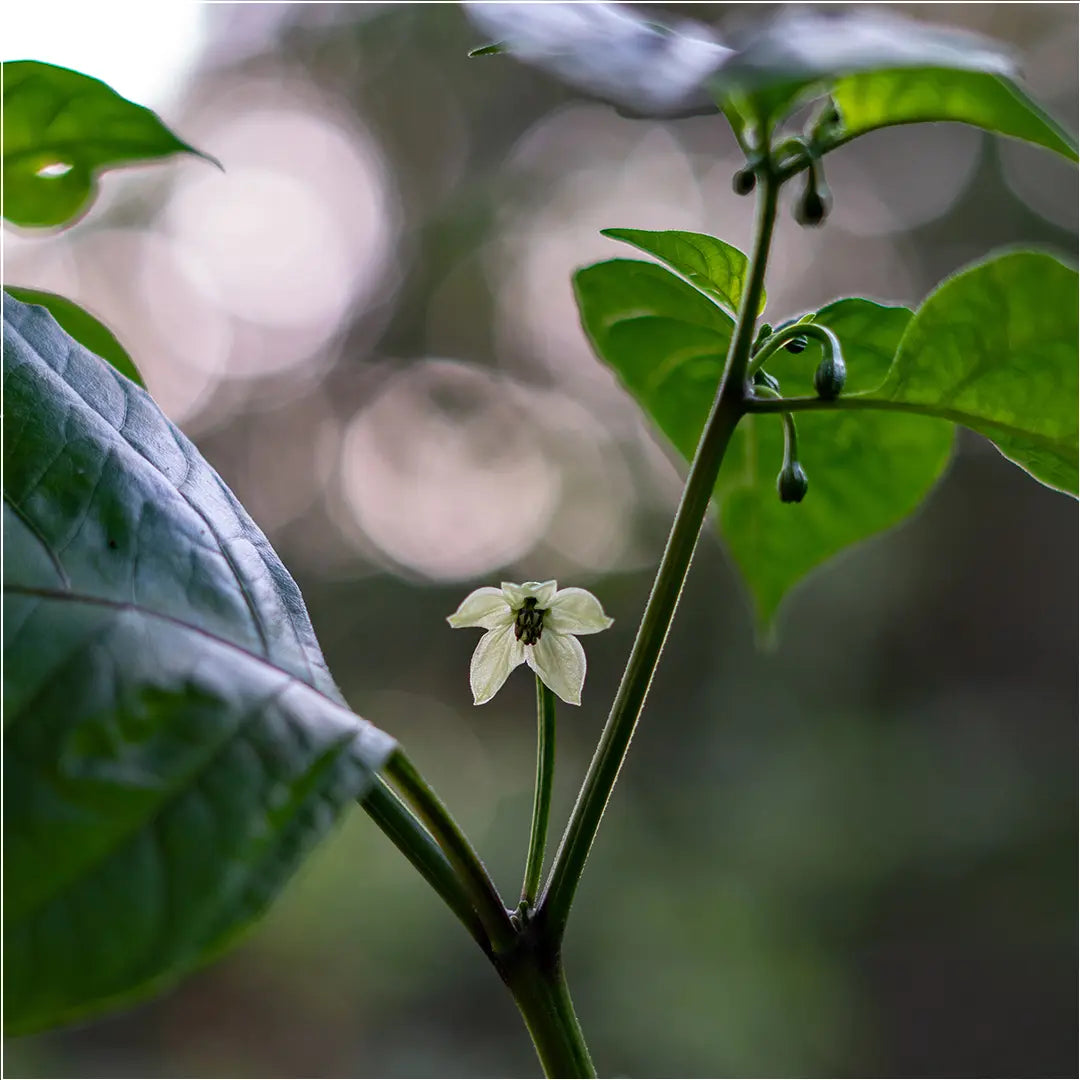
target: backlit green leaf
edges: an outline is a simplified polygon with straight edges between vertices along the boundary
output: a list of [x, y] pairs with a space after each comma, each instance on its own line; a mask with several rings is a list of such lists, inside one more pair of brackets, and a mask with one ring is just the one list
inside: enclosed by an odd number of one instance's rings
[[48, 291], [5, 286], [5, 291], [23, 303], [39, 305], [49, 311], [63, 329], [85, 348], [106, 360], [117, 370], [140, 386], [145, 385], [132, 359], [110, 330], [90, 313], [69, 299]]
[[347, 709], [325, 666], [298, 589], [258, 528], [189, 441], [163, 417], [148, 395], [67, 336], [47, 312], [8, 298], [4, 309], [4, 1008], [9, 1033], [62, 1024], [145, 995], [224, 949], [265, 907], [343, 807], [364, 794], [395, 744]]
[[1047, 485], [1076, 495], [1078, 488], [1078, 272], [1043, 252], [1014, 252], [975, 265], [942, 284], [921, 305], [903, 337], [893, 365], [882, 387], [870, 396], [966, 425], [990, 438], [1005, 456]]
[[[721, 532], [752, 593], [760, 628], [767, 629], [786, 593], [816, 567], [849, 546], [897, 524], [917, 508], [947, 466], [954, 437], [953, 425], [922, 417], [894, 413], [826, 411], [797, 413], [799, 458], [809, 479], [809, 491], [801, 503], [781, 503], [775, 487], [783, 458], [783, 427], [779, 414], [746, 416], [735, 431], [717, 482]], [[862, 299], [844, 299], [823, 308], [813, 320], [833, 330], [841, 344], [848, 372], [847, 393], [879, 385], [912, 314], [903, 307], [887, 307]], [[808, 348], [796, 356], [782, 349], [765, 366], [779, 380], [784, 397], [811, 393], [813, 373], [821, 358], [820, 344], [812, 340]]]
[[[775, 487], [783, 456], [782, 421], [778, 415], [745, 416], [733, 436], [716, 488], [722, 533], [750, 589], [760, 625], [767, 628], [786, 592], [814, 568], [847, 546], [895, 524], [915, 508], [946, 467], [953, 439], [953, 425], [924, 417], [871, 411], [799, 414], [800, 458], [809, 476], [810, 492], [800, 504], [781, 504]], [[734, 324], [726, 312], [695, 289], [658, 266], [617, 259], [582, 269], [573, 279], [583, 324], [599, 356], [612, 368], [649, 417], [688, 461], [693, 454], [716, 391]], [[853, 391], [879, 385], [889, 368], [897, 344], [911, 316], [907, 309], [886, 307], [863, 300], [842, 300], [823, 309], [814, 320], [832, 329], [841, 341]], [[808, 392], [821, 351], [815, 342], [798, 356], [782, 350], [765, 365], [788, 396]]]
[[[624, 241], [656, 257], [688, 280], [693, 285], [718, 301], [734, 316], [737, 312], [746, 279], [748, 259], [740, 250], [720, 240], [705, 234], [683, 231], [650, 231], [630, 229], [604, 229], [602, 234], [613, 239]], [[764, 309], [766, 298], [763, 290], [759, 311]]]
[[103, 82], [70, 69], [33, 61], [16, 61], [3, 64], [3, 216], [19, 226], [54, 226], [70, 223], [88, 209], [95, 195], [97, 175], [105, 169], [186, 152], [206, 157], [173, 134], [151, 110], [124, 99]]
[[923, 68], [895, 71], [881, 71], [849, 76], [836, 81], [831, 93], [843, 119], [841, 143], [882, 126], [919, 122], [958, 121], [1045, 147], [1075, 161], [1077, 157], [1076, 140], [1012, 81], [992, 73], [978, 71]]

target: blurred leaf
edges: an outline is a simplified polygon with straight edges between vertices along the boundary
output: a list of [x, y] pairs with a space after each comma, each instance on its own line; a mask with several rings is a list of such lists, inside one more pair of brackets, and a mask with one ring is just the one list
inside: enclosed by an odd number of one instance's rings
[[[801, 504], [781, 504], [775, 487], [783, 456], [782, 421], [777, 415], [746, 416], [735, 431], [716, 485], [721, 531], [752, 593], [760, 627], [768, 627], [785, 593], [812, 569], [847, 546], [897, 523], [917, 506], [946, 467], [953, 439], [953, 426], [925, 417], [873, 412], [801, 413], [798, 418], [800, 458], [810, 478], [810, 492]], [[617, 259], [580, 270], [573, 279], [583, 323], [598, 355], [614, 369], [635, 399], [687, 460], [692, 458], [716, 391], [734, 324], [729, 315], [703, 295], [658, 266]], [[827, 306], [814, 319], [837, 333], [849, 368], [849, 385], [856, 390], [878, 385], [884, 377], [911, 312], [852, 298]], [[803, 382], [809, 386], [821, 353], [814, 344], [798, 357], [782, 350], [767, 365], [789, 394]]]
[[145, 388], [145, 384], [129, 355], [109, 329], [87, 311], [67, 298], [47, 291], [10, 286], [4, 286], [7, 293], [23, 303], [40, 305], [50, 312], [62, 328], [84, 347], [110, 363], [115, 369], [138, 385]]
[[731, 54], [731, 50], [716, 42], [708, 27], [684, 20], [677, 30], [637, 16], [627, 5], [612, 3], [465, 3], [464, 8], [470, 20], [499, 45], [499, 51], [510, 53], [523, 62], [547, 70], [573, 87], [612, 102], [637, 116], [684, 116], [714, 113], [716, 108], [707, 87], [707, 80]]
[[918, 122], [958, 121], [980, 127], [988, 131], [1037, 144], [1077, 161], [1076, 140], [1013, 82], [996, 74], [978, 71], [919, 68], [899, 71], [882, 71], [845, 77], [836, 82], [831, 93], [843, 119], [842, 143], [882, 126]]
[[[603, 229], [602, 235], [626, 242], [656, 257], [684, 277], [694, 286], [717, 300], [734, 316], [737, 312], [746, 278], [748, 258], [736, 248], [716, 238], [700, 233], [681, 231], [650, 231], [630, 229]], [[766, 298], [763, 290], [759, 312], [764, 309]]]
[[8, 298], [4, 314], [4, 572], [4, 995], [7, 1029], [19, 1033], [64, 1023], [151, 993], [224, 948], [261, 912], [343, 807], [365, 792], [395, 743], [347, 709], [326, 668], [298, 590], [267, 541], [191, 443], [163, 417], [147, 394], [72, 340], [45, 311]]
[[967, 31], [921, 23], [889, 11], [861, 9], [814, 10], [797, 6], [784, 8], [750, 32], [734, 56], [713, 76], [713, 89], [719, 101], [734, 99], [741, 114], [749, 114], [769, 128], [806, 97], [824, 95], [837, 78], [855, 73], [929, 68], [971, 70], [1009, 76], [1015, 72], [1014, 61], [997, 42]]
[[1078, 274], [1047, 253], [1017, 251], [975, 265], [943, 283], [923, 302], [905, 333], [884, 384], [872, 395], [965, 425], [989, 437], [1004, 455], [1048, 486], [1076, 494], [1078, 487]]
[[186, 152], [214, 161], [175, 136], [151, 110], [126, 100], [101, 81], [65, 68], [33, 61], [16, 61], [3, 64], [3, 216], [18, 226], [45, 227], [70, 223], [88, 209], [95, 194], [97, 174], [104, 169]]
[[475, 48], [469, 51], [468, 56], [472, 58], [501, 54], [507, 51], [505, 45], [500, 42], [494, 42], [487, 45]]
[[[827, 411], [797, 413], [799, 458], [809, 479], [809, 491], [801, 503], [781, 503], [775, 486], [783, 458], [783, 425], [779, 415], [744, 416], [730, 443], [716, 486], [722, 533], [753, 596], [760, 629], [767, 631], [786, 593], [815, 568], [845, 548], [897, 524], [920, 504], [947, 466], [954, 437], [953, 425], [922, 417], [896, 413]], [[837, 301], [820, 310], [812, 321], [832, 329], [840, 341], [848, 371], [848, 392], [879, 386], [912, 314], [905, 308], [884, 306], [854, 297]], [[821, 358], [820, 345], [813, 340], [806, 350], [796, 356], [782, 349], [765, 366], [779, 380], [785, 397], [810, 390], [814, 371]]]

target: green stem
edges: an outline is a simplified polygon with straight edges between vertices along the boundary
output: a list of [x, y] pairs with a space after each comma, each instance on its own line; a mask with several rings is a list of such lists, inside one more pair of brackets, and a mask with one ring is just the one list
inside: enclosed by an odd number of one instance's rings
[[385, 775], [395, 782], [440, 846], [470, 897], [487, 934], [492, 949], [496, 955], [511, 951], [515, 944], [516, 932], [498, 892], [476, 853], [456, 822], [402, 751], [398, 749], [391, 756], [384, 769]]
[[362, 806], [377, 825], [432, 887], [463, 924], [482, 950], [490, 954], [488, 937], [467, 893], [442, 850], [423, 826], [396, 794], [381, 778], [377, 776], [375, 785], [362, 802]]
[[531, 833], [520, 903], [525, 910], [531, 909], [537, 896], [543, 866], [550, 810], [555, 762], [555, 738], [556, 696], [537, 676], [537, 693], [538, 735], [536, 775]]
[[798, 322], [778, 329], [766, 342], [752, 359], [747, 370], [747, 375], [751, 376], [757, 371], [790, 340], [798, 337], [817, 338], [821, 343], [825, 357], [843, 356], [839, 341], [832, 329], [810, 322]]
[[545, 1074], [548, 1078], [593, 1078], [596, 1073], [575, 1012], [561, 963], [557, 955], [552, 962], [538, 962], [532, 954], [525, 953], [522, 959], [527, 961], [517, 965], [503, 976], [525, 1021]]
[[780, 190], [770, 161], [759, 170], [755, 239], [748, 277], [727, 359], [711, 412], [701, 438], [631, 653], [601, 738], [560, 845], [537, 916], [547, 940], [557, 944], [562, 938], [570, 907], [590, 849], [631, 740], [676, 609], [727, 445], [744, 411], [746, 373], [751, 353]]

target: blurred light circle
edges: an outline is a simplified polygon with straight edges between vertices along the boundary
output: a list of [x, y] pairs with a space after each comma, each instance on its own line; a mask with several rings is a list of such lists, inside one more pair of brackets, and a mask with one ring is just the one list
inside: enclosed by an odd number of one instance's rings
[[1056, 226], [1076, 233], [1078, 226], [1078, 186], [1076, 165], [1045, 149], [1015, 140], [1001, 140], [998, 149], [1003, 174], [1011, 190], [1033, 211]]
[[978, 166], [983, 136], [978, 130], [958, 123], [900, 125], [869, 133], [825, 157], [824, 168], [835, 202], [828, 222], [856, 236], [880, 236], [910, 230], [944, 216], [967, 188]]
[[[338, 329], [352, 307], [369, 299], [386, 277], [397, 215], [380, 152], [367, 132], [353, 122], [346, 126], [310, 94], [294, 89], [245, 82], [225, 93], [230, 105], [223, 121], [218, 110], [208, 112], [214, 123], [202, 134], [202, 143], [225, 163], [225, 174], [204, 168], [185, 170], [165, 216], [166, 228], [205, 265], [217, 304], [231, 315], [272, 336], [264, 344], [256, 333], [253, 346], [230, 358], [228, 374], [261, 375], [303, 362]], [[281, 105], [272, 111], [266, 107], [269, 100]]]
[[438, 581], [475, 578], [522, 557], [543, 537], [559, 497], [559, 472], [546, 458], [529, 415], [533, 406], [525, 389], [487, 371], [454, 361], [437, 360], [421, 362], [391, 377], [350, 422], [344, 436], [341, 463], [341, 485], [345, 503], [363, 534], [395, 563]]

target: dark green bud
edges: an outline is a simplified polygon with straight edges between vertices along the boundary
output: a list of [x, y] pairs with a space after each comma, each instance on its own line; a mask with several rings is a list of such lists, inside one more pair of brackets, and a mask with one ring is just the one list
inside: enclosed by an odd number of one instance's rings
[[781, 502], [787, 503], [798, 503], [802, 501], [808, 491], [808, 479], [799, 461], [790, 461], [785, 464], [777, 478], [777, 488]]
[[751, 350], [751, 355], [755, 354], [772, 334], [772, 329], [769, 323], [764, 323], [760, 326]]
[[804, 335], [799, 335], [786, 342], [784, 346], [790, 353], [795, 354], [802, 353], [806, 348], [808, 344], [808, 338]]
[[763, 370], [764, 369], [760, 369], [754, 373], [753, 382], [754, 386], [764, 386], [779, 393], [780, 389], [780, 384], [778, 380]]
[[754, 189], [756, 185], [756, 175], [754, 169], [750, 166], [746, 166], [735, 173], [732, 180], [732, 187], [735, 194], [742, 196], [750, 194]]
[[801, 225], [811, 227], [820, 226], [825, 220], [831, 205], [831, 196], [827, 187], [824, 183], [812, 177], [804, 193], [795, 206], [794, 213], [795, 220]]
[[819, 398], [826, 400], [834, 400], [839, 396], [843, 389], [846, 379], [846, 367], [842, 358], [838, 356], [826, 356], [819, 365], [814, 376], [814, 386]]

